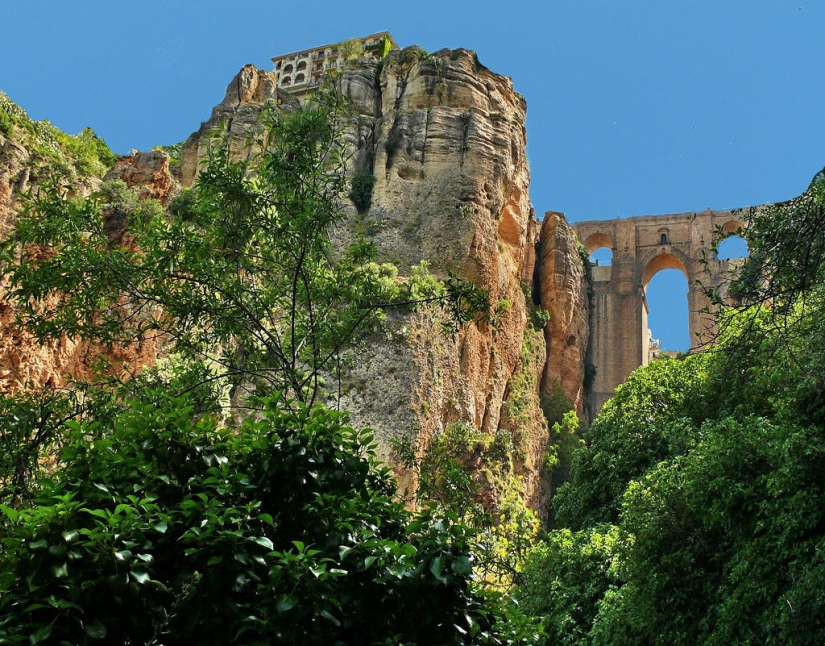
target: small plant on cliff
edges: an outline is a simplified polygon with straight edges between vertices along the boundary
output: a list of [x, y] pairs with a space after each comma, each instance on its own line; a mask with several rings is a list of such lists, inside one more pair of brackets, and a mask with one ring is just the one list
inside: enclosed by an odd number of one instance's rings
[[101, 177], [115, 161], [116, 155], [109, 149], [104, 140], [97, 136], [91, 128], [85, 128], [76, 135], [69, 135], [47, 121], [33, 121], [24, 110], [11, 101], [8, 96], [0, 91], [0, 130], [7, 135], [14, 133], [16, 140], [30, 152], [48, 163], [51, 171], [67, 178], [78, 175], [82, 178], [92, 176]]
[[174, 144], [154, 146], [153, 150], [159, 150], [165, 152], [169, 155], [169, 163], [171, 167], [178, 166], [180, 163], [181, 150], [184, 142], [182, 141]]
[[13, 122], [11, 116], [6, 112], [0, 109], [0, 134], [7, 135], [11, 135], [13, 131]]
[[372, 192], [375, 181], [375, 177], [371, 171], [367, 168], [363, 168], [358, 170], [353, 174], [349, 196], [359, 213], [366, 213], [370, 208], [372, 201]]
[[543, 330], [550, 321], [553, 315], [547, 310], [542, 307], [534, 307], [530, 309], [530, 322], [534, 329], [539, 330]]
[[358, 58], [364, 53], [364, 46], [361, 40], [357, 38], [353, 38], [342, 42], [338, 45], [339, 55], [345, 60], [353, 60]]

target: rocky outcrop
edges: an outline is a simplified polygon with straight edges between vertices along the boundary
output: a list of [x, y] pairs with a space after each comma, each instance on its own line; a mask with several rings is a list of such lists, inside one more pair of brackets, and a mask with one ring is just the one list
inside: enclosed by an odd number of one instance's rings
[[585, 362], [589, 333], [588, 310], [588, 292], [583, 263], [579, 253], [578, 238], [561, 213], [547, 212], [542, 225], [538, 277], [541, 304], [552, 314], [544, 330], [548, 357], [542, 378], [542, 391], [548, 393], [559, 387], [581, 416], [583, 412]]
[[176, 186], [171, 174], [169, 166], [169, 155], [163, 151], [155, 150], [144, 152], [134, 150], [127, 156], [119, 157], [112, 168], [104, 175], [104, 181], [121, 180], [134, 189], [138, 196], [142, 199], [156, 199], [165, 205]]
[[[421, 268], [422, 261], [440, 279], [451, 271], [489, 291], [496, 320], [467, 325], [454, 335], [444, 332], [446, 313], [434, 307], [389, 312], [386, 329], [343, 358], [339, 386], [327, 402], [352, 412], [353, 424], [373, 427], [385, 460], [394, 461], [393, 441], [406, 437], [420, 456], [451, 424], [467, 425], [479, 438], [465, 457], [479, 475], [486, 503], [493, 508], [514, 491], [534, 509], [544, 508], [549, 493], [548, 474], [543, 472], [549, 432], [540, 405], [541, 388], [558, 382], [572, 401], [579, 405], [587, 333], [583, 273], [573, 234], [561, 218], [546, 220], [540, 232], [529, 198], [529, 171], [526, 160], [526, 104], [507, 78], [490, 72], [470, 50], [444, 50], [431, 55], [417, 48], [391, 52], [383, 61], [353, 61], [336, 81], [352, 109], [343, 126], [351, 174], [369, 172], [375, 177], [370, 208], [361, 213], [347, 200], [340, 205], [348, 217], [331, 234], [341, 247], [363, 235], [375, 243], [380, 261], [396, 264], [402, 279]], [[184, 143], [175, 173], [185, 186], [192, 183], [217, 131], [229, 132], [228, 147], [237, 159], [255, 154], [249, 137], [259, 131], [259, 113], [270, 103], [290, 111], [301, 108], [298, 100], [276, 88], [273, 76], [248, 64], [228, 85], [226, 95], [207, 121]], [[13, 328], [14, 311], [0, 308], [0, 386], [9, 391], [27, 384], [59, 386], [67, 372], [82, 373], [95, 349], [65, 339], [49, 348], [38, 348], [25, 334]], [[105, 179], [122, 179], [143, 196], [167, 202], [176, 189], [166, 152], [134, 153], [117, 160]], [[7, 144], [0, 151], [0, 214], [11, 218], [16, 208], [13, 197], [29, 184], [26, 149]], [[126, 362], [152, 362], [154, 347], [132, 348]], [[551, 310], [550, 324], [542, 331], [534, 311], [538, 304]], [[414, 486], [414, 476], [395, 462], [402, 486]]]
[[[136, 343], [114, 348], [107, 348], [65, 337], [43, 344], [39, 343], [33, 335], [16, 324], [17, 311], [4, 295], [7, 283], [4, 277], [0, 282], [0, 393], [12, 393], [24, 390], [62, 387], [69, 378], [88, 379], [94, 376], [93, 366], [101, 355], [107, 356], [114, 365], [128, 371], [152, 363], [155, 359], [157, 348], [154, 342]], [[56, 171], [77, 195], [86, 195], [100, 186], [100, 177], [80, 176], [74, 168], [70, 175], [56, 167], [54, 159], [32, 153], [25, 144], [12, 136], [0, 137], [0, 234], [5, 237], [11, 230], [18, 215], [25, 205], [24, 196], [29, 191], [36, 192], [43, 182], [49, 182]], [[105, 179], [123, 179], [145, 197], [153, 197], [165, 202], [174, 186], [168, 168], [168, 155], [160, 152], [140, 153], [136, 151], [129, 156], [120, 158]]]
[[197, 174], [200, 162], [206, 155], [212, 142], [212, 135], [216, 132], [225, 132], [229, 134], [230, 150], [237, 158], [247, 157], [255, 152], [255, 148], [249, 145], [249, 135], [259, 131], [259, 116], [261, 108], [268, 102], [273, 101], [285, 109], [295, 109], [300, 105], [295, 97], [276, 88], [273, 75], [250, 64], [243, 67], [227, 87], [225, 98], [213, 110], [209, 119], [201, 125], [200, 129], [188, 138], [182, 147], [179, 173], [181, 182], [187, 186], [191, 185]]

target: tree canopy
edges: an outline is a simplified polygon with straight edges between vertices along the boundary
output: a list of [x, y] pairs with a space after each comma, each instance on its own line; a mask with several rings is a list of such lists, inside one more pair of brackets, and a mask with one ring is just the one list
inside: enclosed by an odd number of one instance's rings
[[746, 234], [751, 252], [731, 290], [742, 304], [723, 309], [718, 344], [704, 354], [661, 360], [635, 372], [603, 409], [585, 436], [588, 444], [575, 456], [572, 479], [555, 498], [556, 519], [563, 524], [533, 551], [519, 596], [528, 612], [543, 615], [550, 643], [607, 644], [810, 644], [825, 641], [823, 604], [825, 525], [825, 444], [823, 295], [825, 178], [821, 173], [801, 198], [753, 211]]

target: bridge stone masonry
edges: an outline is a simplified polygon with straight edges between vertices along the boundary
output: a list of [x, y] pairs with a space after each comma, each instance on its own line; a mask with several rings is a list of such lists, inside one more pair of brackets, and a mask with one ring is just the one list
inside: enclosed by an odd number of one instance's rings
[[[589, 399], [591, 414], [595, 415], [635, 368], [649, 363], [650, 351], [646, 289], [652, 277], [662, 269], [678, 269], [685, 275], [688, 285], [688, 322], [693, 352], [713, 342], [717, 330], [714, 317], [714, 307], [706, 292], [707, 287], [715, 289], [725, 298], [732, 267], [738, 260], [719, 260], [711, 247], [721, 239], [735, 234], [744, 227], [738, 211], [708, 211], [579, 222], [572, 225], [589, 254], [601, 248], [608, 248], [613, 252], [610, 266], [592, 266], [594, 294], [590, 317], [591, 327], [587, 361], [597, 368]], [[674, 294], [673, 298], [683, 298], [682, 294]]]

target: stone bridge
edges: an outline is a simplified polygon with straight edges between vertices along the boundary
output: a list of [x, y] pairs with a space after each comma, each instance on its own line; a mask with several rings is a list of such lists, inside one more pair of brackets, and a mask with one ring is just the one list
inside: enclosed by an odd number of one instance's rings
[[[712, 250], [713, 243], [740, 230], [743, 225], [736, 212], [708, 210], [704, 212], [634, 217], [623, 219], [578, 222], [572, 225], [589, 253], [605, 247], [613, 250], [610, 266], [593, 266], [594, 292], [588, 360], [597, 370], [589, 401], [592, 414], [597, 413], [604, 403], [635, 368], [648, 363], [651, 352], [647, 318], [648, 310], [645, 294], [648, 283], [657, 272], [664, 269], [678, 269], [686, 276], [688, 286], [689, 329], [693, 352], [713, 340], [716, 331], [712, 304], [703, 290], [707, 287], [719, 289], [725, 296], [732, 260], [718, 260]], [[683, 298], [681, 293], [673, 297]]]

